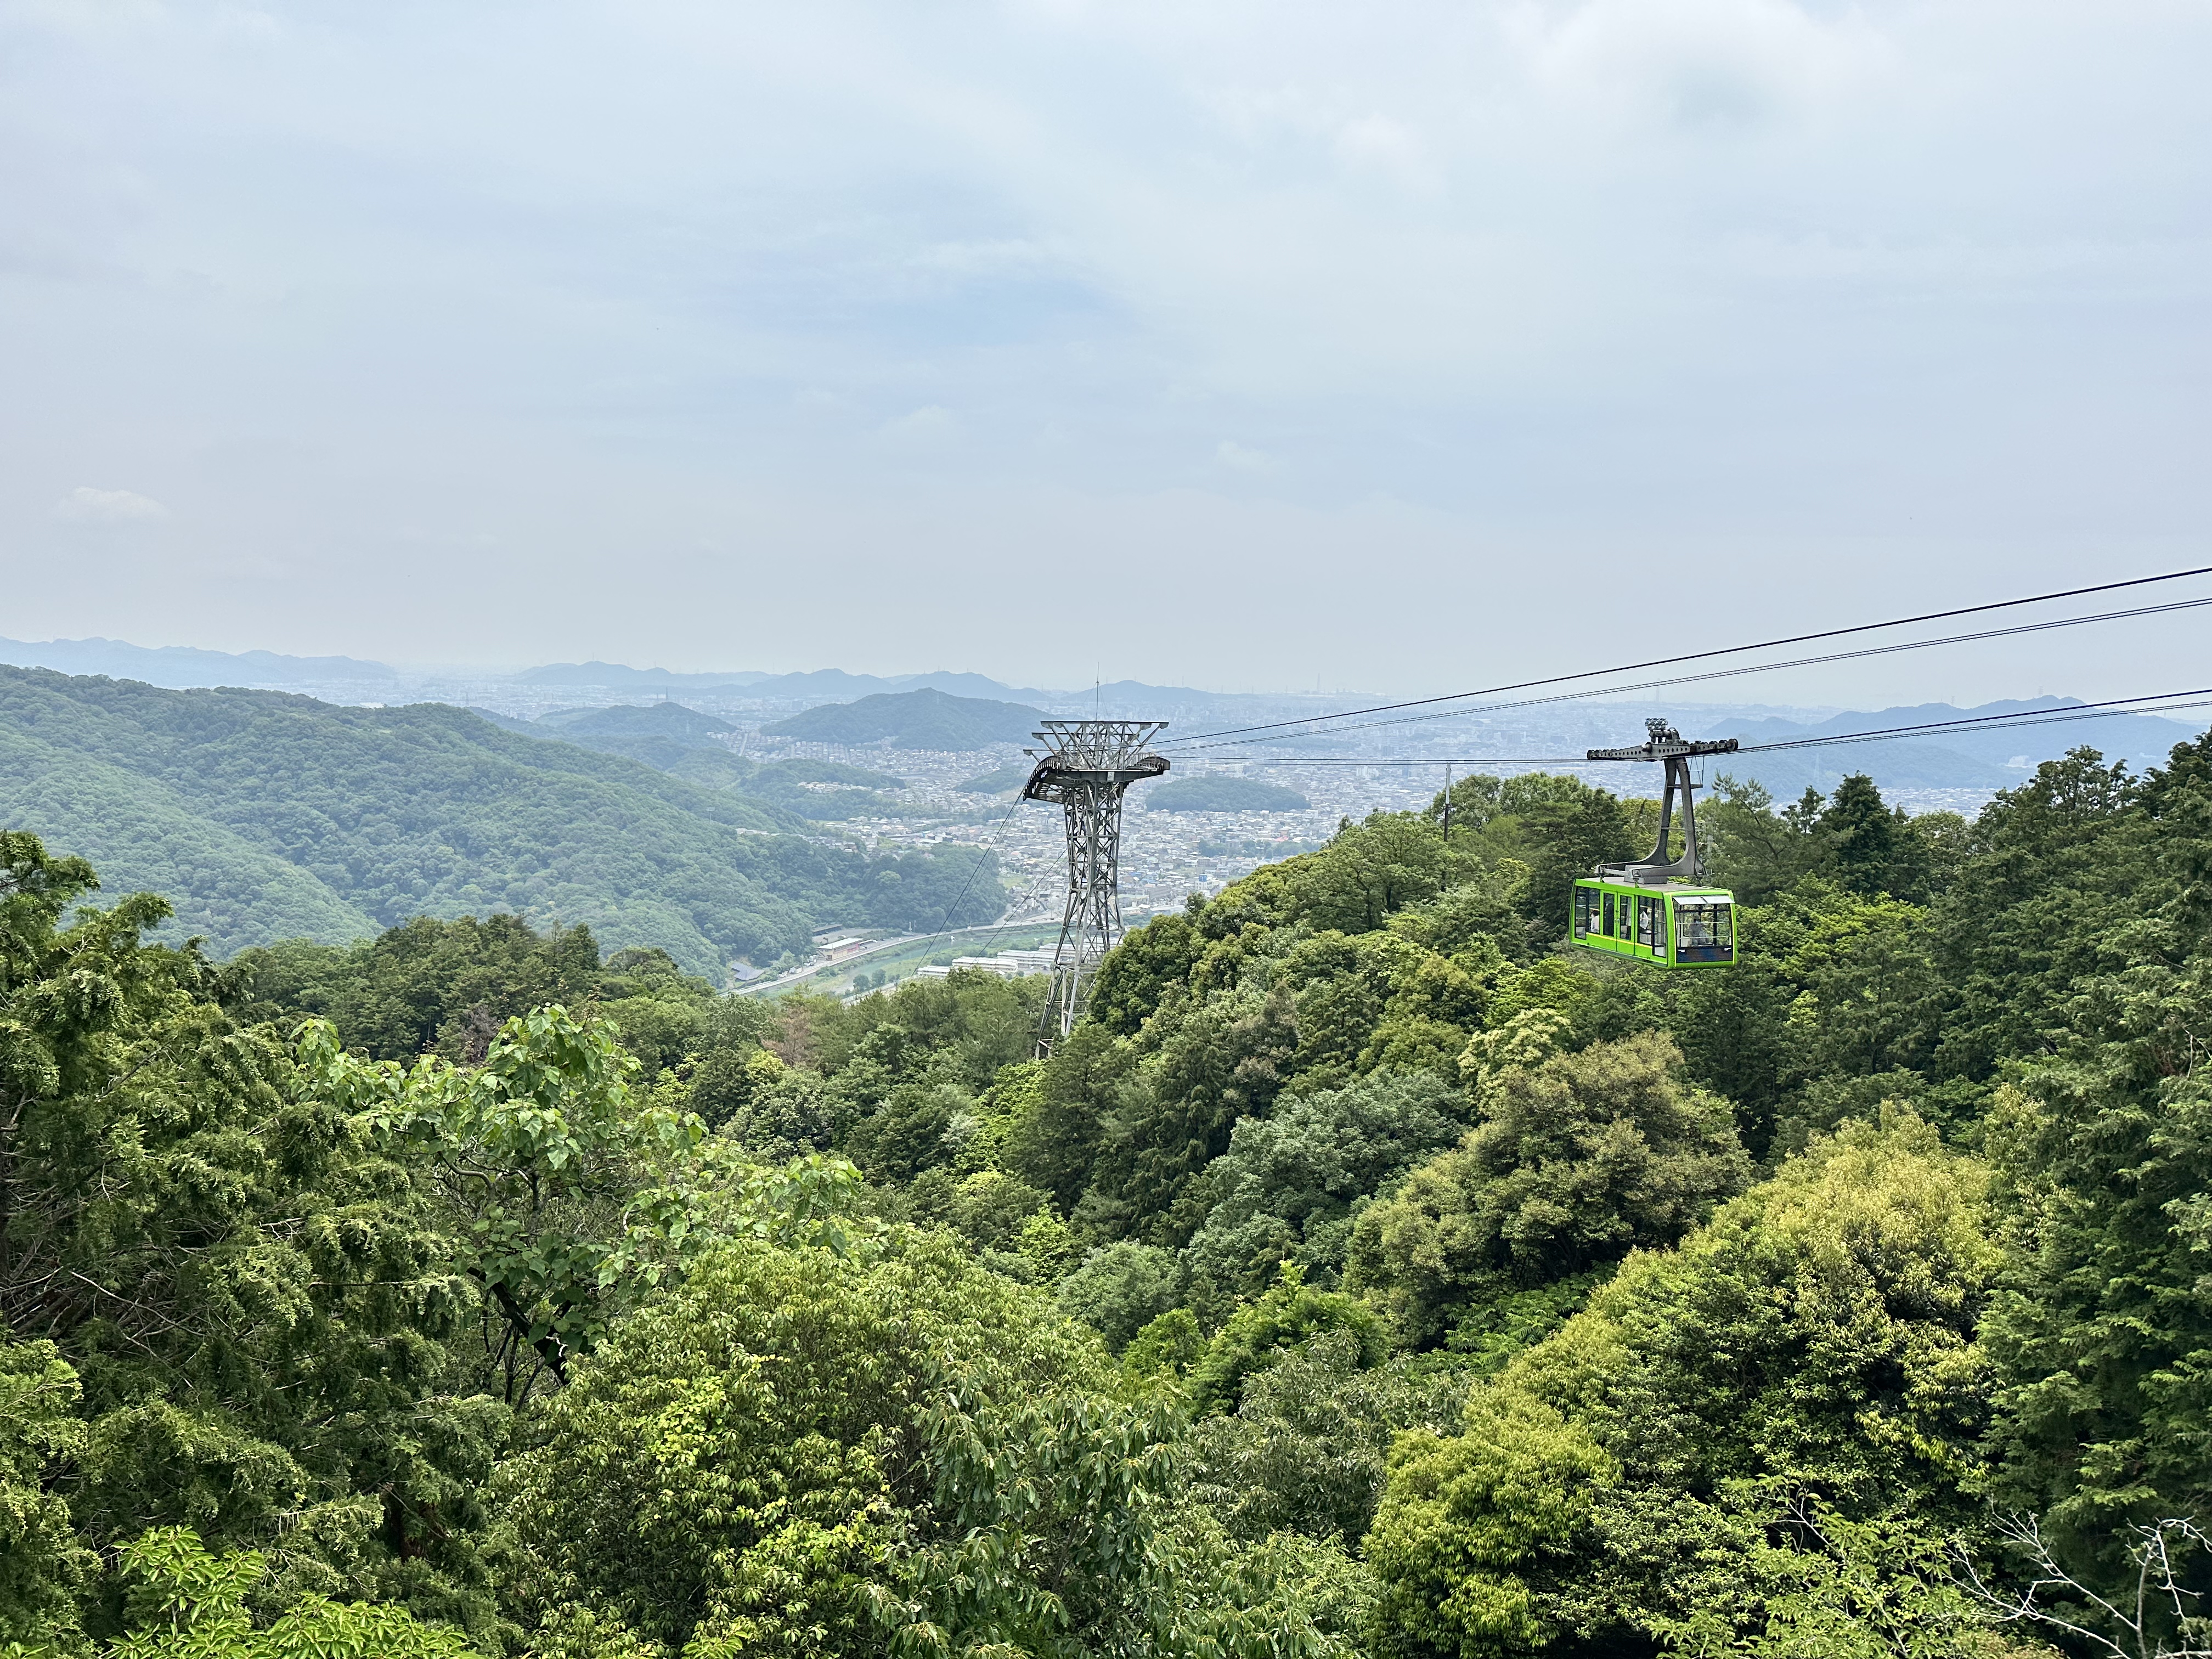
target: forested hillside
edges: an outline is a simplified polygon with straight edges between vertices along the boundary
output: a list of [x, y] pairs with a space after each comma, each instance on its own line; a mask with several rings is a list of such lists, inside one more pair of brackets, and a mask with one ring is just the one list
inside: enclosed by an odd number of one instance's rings
[[140, 941], [161, 913], [149, 898], [64, 923], [92, 873], [15, 833], [0, 845], [0, 1642], [51, 1655], [1079, 1656], [1454, 1659], [1521, 1654], [1941, 1659], [2202, 1651], [2212, 1505], [2212, 1093], [2194, 1071], [2212, 1023], [2212, 734], [2140, 779], [2085, 750], [2043, 768], [1975, 818], [1897, 814], [1862, 777], [1778, 811], [1756, 788], [1724, 787], [1705, 817], [1741, 912], [1738, 966], [1668, 973], [1563, 945], [1568, 884], [1651, 835], [1655, 809], [1561, 777], [1467, 778], [1427, 812], [1376, 816], [1133, 934], [1106, 963], [1090, 1017], [1043, 1061], [1031, 1056], [1041, 987], [963, 972], [859, 1000], [732, 1000], [663, 955], [500, 919], [410, 922], [354, 948], [278, 942], [222, 967]]
[[847, 844], [805, 836], [804, 818], [770, 802], [671, 775], [631, 758], [503, 732], [466, 711], [434, 703], [393, 708], [337, 707], [281, 693], [231, 690], [172, 691], [132, 683], [0, 667], [0, 821], [95, 861], [107, 892], [160, 891], [175, 906], [175, 933], [203, 935], [217, 954], [291, 935], [345, 942], [415, 915], [517, 910], [546, 924], [589, 923], [611, 945], [663, 947], [694, 971], [716, 973], [734, 955], [764, 962], [802, 945], [811, 929], [835, 922], [928, 929], [994, 919], [1003, 901], [990, 871], [969, 879], [974, 853], [963, 849], [873, 860]]
[[763, 728], [768, 734], [848, 745], [887, 741], [896, 747], [949, 750], [977, 750], [995, 744], [1027, 742], [1043, 714], [1034, 708], [993, 700], [951, 696], [931, 687], [910, 691], [863, 696], [850, 703], [823, 703]]

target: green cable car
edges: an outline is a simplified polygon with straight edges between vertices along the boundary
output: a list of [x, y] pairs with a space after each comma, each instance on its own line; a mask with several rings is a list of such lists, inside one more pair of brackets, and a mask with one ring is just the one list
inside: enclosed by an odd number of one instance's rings
[[1733, 896], [1725, 890], [1673, 884], [1650, 886], [1603, 878], [1579, 879], [1574, 887], [1571, 936], [1576, 945], [1662, 966], [1725, 966], [1735, 961]]
[[[1634, 749], [1589, 750], [1589, 760], [1663, 761], [1667, 775], [1657, 842], [1652, 853], [1638, 863], [1602, 866], [1574, 884], [1569, 935], [1577, 945], [1661, 967], [1729, 966], [1736, 957], [1733, 895], [1725, 890], [1698, 884], [1703, 872], [1694, 819], [1693, 789], [1687, 763], [1692, 756], [1734, 751], [1736, 740], [1686, 742], [1664, 720], [1647, 720], [1648, 743]], [[1674, 799], [1680, 792], [1685, 846], [1680, 859], [1668, 859]]]

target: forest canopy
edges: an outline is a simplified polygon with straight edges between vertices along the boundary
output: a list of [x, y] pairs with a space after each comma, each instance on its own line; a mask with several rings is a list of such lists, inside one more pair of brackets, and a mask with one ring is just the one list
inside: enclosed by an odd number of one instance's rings
[[1681, 974], [1576, 952], [1562, 940], [1564, 884], [1652, 829], [1650, 807], [1563, 777], [1465, 778], [1425, 811], [1379, 815], [1133, 933], [1105, 962], [1086, 1020], [1039, 1057], [1040, 984], [966, 971], [854, 999], [732, 1000], [666, 954], [496, 916], [414, 919], [357, 946], [276, 942], [226, 962], [147, 941], [166, 908], [144, 894], [90, 908], [92, 868], [10, 830], [0, 853], [0, 1651], [56, 1656], [366, 1653], [690, 1659], [751, 1654], [1426, 1658], [1520, 1654], [1942, 1659], [2201, 1651], [2211, 1574], [2211, 1097], [2195, 1067], [2212, 1012], [2212, 734], [2142, 776], [2077, 750], [1966, 818], [1899, 814], [1862, 777], [1778, 809], [1754, 787], [1723, 787], [1710, 811], [1716, 874], [1740, 895], [1740, 963]]

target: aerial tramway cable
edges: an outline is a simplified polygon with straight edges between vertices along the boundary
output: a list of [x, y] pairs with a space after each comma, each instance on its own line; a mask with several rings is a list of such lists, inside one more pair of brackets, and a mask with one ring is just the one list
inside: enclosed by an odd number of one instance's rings
[[[1472, 708], [1438, 710], [1335, 727], [1316, 736], [1370, 730], [1595, 698], [1721, 679], [2063, 629], [2092, 623], [2132, 618], [2212, 606], [2212, 596], [2171, 603], [1848, 651], [1705, 672], [1647, 681], [1583, 688], [1543, 696], [1480, 704]], [[1228, 738], [1221, 742], [1197, 743], [1178, 753], [1200, 754], [1270, 742], [1282, 742], [1306, 734], [1293, 732]]]
[[[1164, 740], [1163, 746], [1178, 748], [1250, 732], [1279, 732], [1374, 714], [1385, 714], [1551, 685], [1885, 629], [2209, 574], [2210, 565], [1870, 623], [1622, 665], [1334, 713], [1221, 730]], [[2167, 607], [2063, 621], [2055, 625], [2141, 614]], [[1955, 641], [1926, 641], [1930, 644], [1959, 642]]]
[[[2069, 706], [1923, 723], [1865, 732], [1831, 734], [1742, 745], [1729, 753], [1742, 755], [1891, 740], [1966, 728], [1999, 730], [2094, 719], [2212, 707], [2212, 688], [2201, 688]], [[1455, 754], [1418, 756], [1324, 756], [1289, 755], [1246, 757], [1247, 764], [1287, 765], [1316, 764], [1390, 767], [1605, 764], [1587, 756], [1492, 757]]]

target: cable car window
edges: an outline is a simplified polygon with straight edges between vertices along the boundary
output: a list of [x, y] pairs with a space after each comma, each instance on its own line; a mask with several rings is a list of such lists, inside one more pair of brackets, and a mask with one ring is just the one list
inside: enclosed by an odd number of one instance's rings
[[1593, 929], [1599, 896], [1597, 890], [1579, 886], [1575, 889], [1575, 931], [1577, 937], [1587, 936]]
[[1603, 915], [1602, 932], [1609, 937], [1613, 933], [1615, 905], [1614, 896], [1608, 892], [1603, 897]]
[[1636, 939], [1638, 945], [1648, 949], [1656, 949], [1662, 945], [1660, 900], [1641, 896], [1637, 900]]
[[1733, 959], [1733, 906], [1729, 902], [1700, 898], [1687, 898], [1676, 900], [1676, 960], [1688, 962], [1728, 962]]

